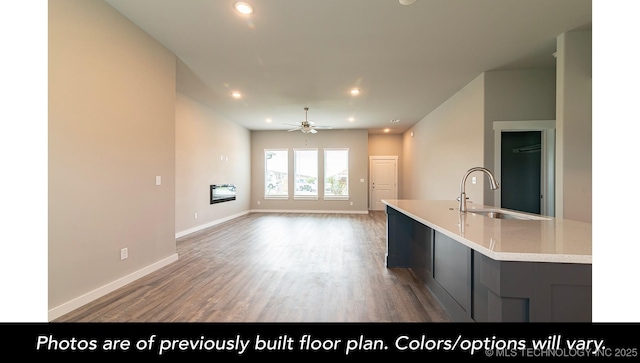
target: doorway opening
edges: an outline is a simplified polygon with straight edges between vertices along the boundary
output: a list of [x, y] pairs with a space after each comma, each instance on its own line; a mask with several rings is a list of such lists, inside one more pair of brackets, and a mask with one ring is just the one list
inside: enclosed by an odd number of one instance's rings
[[549, 216], [555, 216], [555, 120], [542, 120], [540, 121], [504, 121], [494, 122], [495, 141], [494, 150], [495, 159], [494, 164], [495, 173], [500, 183], [499, 193], [495, 193], [495, 205], [499, 207], [509, 209]]
[[499, 191], [501, 195], [501, 207], [537, 214], [541, 213], [540, 197], [541, 193], [541, 131], [526, 131], [522, 132], [501, 132], [501, 151], [501, 187]]

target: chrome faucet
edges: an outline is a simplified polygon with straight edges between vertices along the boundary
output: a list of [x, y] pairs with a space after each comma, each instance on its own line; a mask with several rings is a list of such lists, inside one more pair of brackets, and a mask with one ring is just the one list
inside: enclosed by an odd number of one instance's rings
[[489, 178], [491, 190], [495, 190], [499, 188], [499, 186], [495, 179], [495, 178], [491, 171], [483, 167], [475, 167], [468, 170], [465, 174], [462, 179], [460, 188], [459, 205], [459, 212], [467, 212], [466, 202], [466, 198], [465, 187], [467, 177], [473, 172], [477, 171], [481, 171], [487, 174]]

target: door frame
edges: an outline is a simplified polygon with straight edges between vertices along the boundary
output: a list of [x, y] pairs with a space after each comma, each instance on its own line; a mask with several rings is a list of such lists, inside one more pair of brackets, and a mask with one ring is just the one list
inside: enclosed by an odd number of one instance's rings
[[398, 196], [398, 156], [369, 156], [369, 181], [370, 185], [368, 191], [369, 189], [369, 210], [375, 210], [375, 201], [373, 200], [374, 196], [373, 190], [373, 164], [374, 160], [388, 160], [390, 159], [394, 161], [394, 185], [393, 192], [396, 200]]
[[[541, 177], [540, 184], [541, 200], [540, 209], [542, 215], [551, 216], [555, 216], [555, 146], [556, 132], [555, 128], [556, 120], [525, 120], [521, 121], [493, 121], [494, 137], [494, 172], [498, 181], [501, 181], [501, 132], [536, 131], [541, 131]], [[494, 193], [494, 205], [501, 208], [501, 193]]]

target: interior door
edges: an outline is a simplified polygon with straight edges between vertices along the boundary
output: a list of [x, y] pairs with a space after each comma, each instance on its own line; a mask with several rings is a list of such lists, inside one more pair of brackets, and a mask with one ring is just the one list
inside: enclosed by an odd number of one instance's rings
[[370, 189], [370, 210], [384, 210], [384, 205], [381, 200], [397, 199], [397, 156], [372, 156], [370, 159], [370, 180], [371, 184]]

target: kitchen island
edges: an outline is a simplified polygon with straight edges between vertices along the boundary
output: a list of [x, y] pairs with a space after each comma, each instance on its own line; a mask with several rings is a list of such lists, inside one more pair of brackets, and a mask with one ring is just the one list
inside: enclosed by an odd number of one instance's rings
[[409, 268], [436, 296], [454, 322], [590, 322], [592, 311], [592, 224], [501, 209], [511, 218], [493, 218], [485, 211], [498, 208], [468, 203], [468, 212], [460, 213], [457, 201], [413, 200], [385, 200], [387, 218], [387, 245], [386, 268]]

